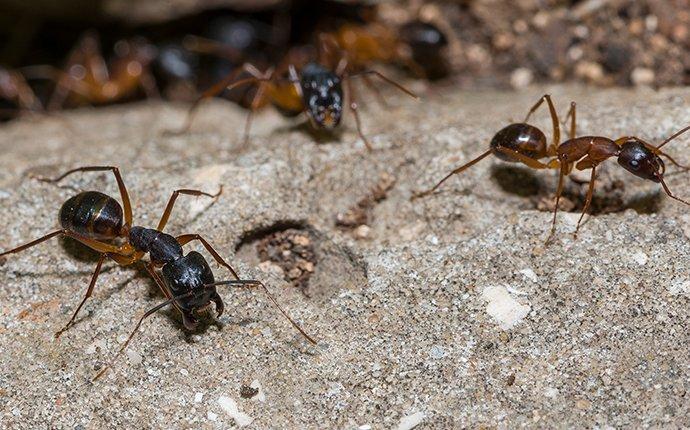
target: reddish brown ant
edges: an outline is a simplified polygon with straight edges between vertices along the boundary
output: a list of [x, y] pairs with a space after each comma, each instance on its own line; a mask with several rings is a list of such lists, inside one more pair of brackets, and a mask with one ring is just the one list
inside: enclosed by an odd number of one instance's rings
[[155, 97], [159, 95], [150, 67], [156, 55], [155, 48], [142, 39], [122, 40], [116, 43], [114, 49], [116, 57], [108, 64], [104, 60], [97, 36], [92, 33], [86, 33], [69, 55], [64, 73], [60, 73], [56, 89], [48, 104], [48, 110], [60, 109], [68, 99], [75, 104], [102, 104], [116, 102], [132, 96], [141, 88], [149, 97]]
[[[204, 92], [189, 110], [186, 122], [180, 132], [186, 132], [191, 126], [194, 114], [202, 101], [219, 93], [225, 89], [230, 90], [240, 85], [259, 84], [251, 104], [244, 131], [244, 145], [247, 146], [252, 118], [255, 110], [269, 101], [284, 115], [290, 117], [305, 113], [309, 119], [312, 126], [316, 129], [332, 130], [340, 124], [345, 98], [343, 84], [350, 100], [349, 107], [355, 118], [358, 133], [369, 151], [372, 147], [362, 130], [356, 94], [350, 80], [355, 77], [372, 75], [381, 79], [414, 98], [418, 98], [414, 93], [375, 70], [365, 70], [354, 73], [348, 73], [348, 60], [343, 57], [334, 71], [316, 62], [308, 62], [299, 72], [288, 55], [287, 67], [288, 77], [284, 78], [272, 68], [263, 73], [251, 64], [246, 63], [231, 73], [228, 77]], [[248, 73], [251, 77], [237, 80], [240, 73]]]
[[[560, 138], [560, 127], [558, 117], [551, 99], [550, 95], [543, 95], [529, 111], [524, 121], [520, 123], [514, 123], [505, 127], [495, 134], [490, 143], [488, 150], [467, 163], [453, 170], [430, 189], [413, 195], [413, 199], [431, 194], [452, 176], [460, 173], [492, 154], [504, 161], [511, 162], [520, 162], [533, 169], [549, 169], [558, 167], [557, 160], [551, 160], [545, 163], [538, 160], [548, 157], [556, 157], [558, 145]], [[542, 105], [545, 100], [547, 104], [552, 118], [553, 134], [551, 145], [547, 145], [547, 139], [543, 132], [536, 127], [527, 123], [531, 115]]]
[[599, 136], [588, 136], [576, 137], [576, 104], [572, 102], [566, 120], [571, 119], [569, 138], [558, 146], [556, 155], [560, 170], [551, 231], [547, 243], [555, 232], [558, 207], [563, 188], [563, 179], [575, 168], [582, 170], [591, 168], [591, 175], [583, 209], [574, 234], [577, 236], [582, 220], [591, 203], [594, 189], [596, 167], [601, 163], [612, 157], [616, 157], [619, 165], [637, 177], [661, 184], [663, 189], [668, 196], [687, 205], [690, 203], [673, 195], [664, 180], [665, 165], [661, 157], [665, 157], [673, 164], [686, 170], [687, 168], [679, 164], [670, 156], [661, 151], [662, 147], [690, 129], [690, 126], [683, 128], [669, 137], [656, 147], [635, 136], [626, 136], [613, 140], [607, 137]]
[[[197, 190], [183, 189], [176, 190], [170, 198], [156, 228], [152, 229], [133, 225], [131, 206], [127, 190], [117, 167], [107, 166], [88, 166], [73, 169], [54, 179], [40, 179], [46, 182], [56, 183], [76, 172], [112, 171], [119, 188], [122, 205], [108, 195], [95, 191], [82, 192], [67, 200], [59, 210], [59, 219], [62, 228], [16, 248], [0, 253], [0, 257], [20, 252], [54, 237], [65, 236], [75, 239], [101, 254], [84, 297], [65, 326], [55, 334], [56, 339], [74, 324], [79, 311], [92, 294], [104, 261], [109, 258], [122, 266], [128, 266], [141, 261], [145, 254], [149, 253], [150, 261], [143, 265], [167, 299], [167, 300], [147, 311], [140, 319], [126, 341], [117, 353], [116, 358], [123, 352], [145, 319], [162, 308], [172, 305], [181, 313], [184, 327], [193, 331], [199, 323], [198, 316], [206, 312], [213, 301], [218, 317], [223, 313], [224, 304], [216, 290], [216, 286], [227, 285], [242, 287], [261, 287], [272, 302], [296, 329], [311, 343], [317, 344], [282, 308], [264, 284], [257, 280], [241, 280], [236, 272], [202, 236], [197, 234], [186, 234], [174, 237], [163, 232], [178, 196], [182, 194], [215, 198], [221, 193], [211, 194]], [[216, 282], [206, 259], [199, 253], [194, 251], [184, 254], [182, 246], [197, 239], [220, 265], [228, 269], [235, 280]], [[96, 378], [100, 377], [110, 366], [112, 362], [97, 374]], [[114, 240], [121, 240], [120, 244], [114, 244]]]

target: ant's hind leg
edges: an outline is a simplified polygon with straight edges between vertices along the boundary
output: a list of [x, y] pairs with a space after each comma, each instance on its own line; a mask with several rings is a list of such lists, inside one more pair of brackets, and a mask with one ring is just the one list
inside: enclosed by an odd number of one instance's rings
[[6, 255], [18, 253], [36, 245], [37, 245], [54, 237], [65, 234], [65, 230], [57, 230], [37, 239], [25, 244], [1, 253], [0, 252], [0, 257], [6, 256]]
[[524, 123], [527, 123], [531, 115], [546, 101], [548, 106], [552, 121], [553, 133], [552, 147], [556, 148], [560, 142], [560, 126], [558, 117], [550, 95], [546, 94], [541, 97], [529, 111], [525, 118]]
[[55, 183], [59, 182], [66, 177], [74, 173], [81, 172], [107, 171], [111, 171], [115, 177], [121, 197], [123, 205], [125, 223], [130, 226], [132, 225], [132, 210], [128, 192], [123, 180], [118, 167], [112, 166], [85, 166], [70, 170], [56, 178], [52, 178], [36, 177], [39, 181], [51, 183]]
[[592, 199], [594, 188], [595, 178], [595, 174], [596, 166], [593, 164], [592, 168], [590, 181], [587, 194], [584, 206], [580, 217], [577, 224], [576, 230], [574, 234], [575, 238], [576, 238], [582, 221], [584, 216], [587, 212], [590, 206]]
[[212, 194], [197, 190], [187, 189], [181, 189], [174, 191], [169, 200], [167, 204], [163, 214], [156, 229], [161, 232], [165, 227], [167, 223], [177, 198], [181, 194], [195, 196], [206, 196], [212, 198], [216, 198], [221, 194], [222, 190], [222, 185], [219, 190], [216, 194]]
[[463, 171], [472, 166], [491, 154], [494, 152], [490, 149], [476, 158], [465, 164], [455, 169], [448, 174], [435, 185], [431, 188], [425, 191], [416, 193], [412, 196], [411, 200], [418, 198], [423, 197], [432, 193], [437, 189], [447, 180], [451, 177], [462, 172]]

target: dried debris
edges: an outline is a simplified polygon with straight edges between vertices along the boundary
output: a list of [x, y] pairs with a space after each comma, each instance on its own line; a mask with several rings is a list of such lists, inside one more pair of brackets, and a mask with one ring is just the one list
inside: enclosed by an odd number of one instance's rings
[[275, 232], [261, 239], [256, 245], [257, 253], [261, 262], [271, 262], [282, 269], [284, 279], [299, 289], [306, 295], [309, 279], [314, 272], [317, 261], [313, 240], [309, 232], [297, 229], [288, 229]]
[[335, 221], [336, 226], [346, 229], [354, 230], [355, 234], [358, 238], [365, 238], [369, 236], [370, 230], [368, 226], [371, 220], [371, 211], [376, 204], [386, 198], [389, 190], [395, 185], [396, 177], [384, 172], [380, 177], [378, 181], [372, 189], [353, 206], [345, 212], [337, 214]]

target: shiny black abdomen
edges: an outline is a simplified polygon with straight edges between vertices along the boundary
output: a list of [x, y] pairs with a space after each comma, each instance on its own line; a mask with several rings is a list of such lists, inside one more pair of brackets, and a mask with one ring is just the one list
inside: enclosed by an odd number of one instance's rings
[[94, 191], [86, 191], [78, 194], [67, 200], [62, 206], [59, 213], [59, 221], [63, 228], [83, 236], [99, 240], [113, 239], [119, 236], [123, 223], [123, 209], [117, 201], [105, 194]]
[[[174, 297], [195, 290], [200, 290], [205, 284], [211, 284], [215, 282], [213, 274], [208, 264], [202, 255], [197, 252], [193, 251], [184, 256], [164, 265], [162, 269], [163, 277]], [[216, 291], [215, 287], [211, 287], [193, 295], [193, 296], [178, 300], [177, 303], [183, 310], [189, 311], [193, 309], [200, 308], [208, 304]]]
[[546, 138], [543, 132], [535, 127], [525, 123], [513, 123], [498, 131], [491, 141], [490, 146], [496, 156], [502, 160], [509, 162], [519, 162], [508, 154], [495, 150], [500, 147], [510, 149], [532, 158], [538, 159], [546, 156]]

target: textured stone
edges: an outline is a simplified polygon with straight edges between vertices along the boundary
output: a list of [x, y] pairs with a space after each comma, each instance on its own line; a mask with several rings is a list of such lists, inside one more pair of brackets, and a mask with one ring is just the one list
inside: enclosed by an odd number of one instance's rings
[[[85, 290], [95, 262], [93, 254], [68, 241], [54, 240], [7, 259], [0, 267], [0, 423], [7, 428], [74, 427], [228, 428], [236, 417], [253, 428], [358, 428], [439, 428], [690, 427], [689, 313], [687, 207], [664, 196], [657, 184], [636, 179], [610, 160], [601, 170], [598, 199], [617, 193], [606, 213], [589, 218], [576, 241], [571, 235], [579, 213], [560, 214], [557, 241], [544, 247], [551, 216], [536, 206], [556, 189], [554, 172], [525, 170], [490, 158], [448, 182], [436, 194], [410, 203], [411, 192], [430, 186], [450, 169], [485, 151], [493, 134], [512, 118], [519, 121], [544, 90], [532, 89], [520, 93], [464, 92], [433, 90], [419, 103], [391, 96], [392, 108], [382, 109], [369, 100], [362, 118], [376, 151], [367, 154], [349, 116], [338, 138], [317, 137], [270, 110], [257, 115], [251, 149], [237, 154], [245, 112], [219, 101], [205, 106], [188, 136], [166, 136], [163, 131], [180, 125], [183, 108], [155, 103], [82, 110], [43, 118], [27, 118], [0, 128], [0, 250], [32, 239], [55, 228], [58, 207], [79, 188], [97, 189], [117, 197], [117, 189], [109, 174], [85, 174], [68, 178], [60, 188], [30, 179], [29, 174], [56, 174], [77, 165], [118, 164], [131, 193], [136, 223], [153, 227], [174, 188], [225, 189], [217, 202], [181, 196], [166, 231], [175, 234], [200, 231], [246, 277], [262, 279], [319, 344], [310, 347], [258, 291], [220, 289], [227, 308], [219, 323], [193, 334], [186, 334], [173, 310], [151, 316], [117, 365], [98, 382], [89, 382], [99, 368], [110, 359], [143, 311], [164, 300], [144, 271], [108, 264], [76, 324], [56, 342], [52, 336], [69, 318]], [[571, 99], [577, 100], [580, 134], [638, 135], [656, 143], [689, 122], [690, 90], [629, 91], [560, 87], [550, 89], [562, 114]], [[254, 241], [272, 228], [308, 230], [317, 256], [306, 296], [285, 281], [280, 270], [260, 268]], [[335, 216], [356, 204], [385, 173], [397, 178], [394, 187], [373, 208], [366, 241], [335, 225]], [[521, 311], [519, 322], [503, 325], [489, 312], [488, 288]], [[669, 186], [681, 197], [690, 198], [687, 173], [668, 175]], [[687, 137], [667, 146], [680, 162], [689, 163]], [[580, 202], [588, 185], [567, 181], [573, 202]], [[245, 400], [239, 390], [250, 383], [262, 394]], [[541, 110], [534, 121], [550, 135], [548, 115]], [[212, 263], [218, 280], [229, 275]]]

